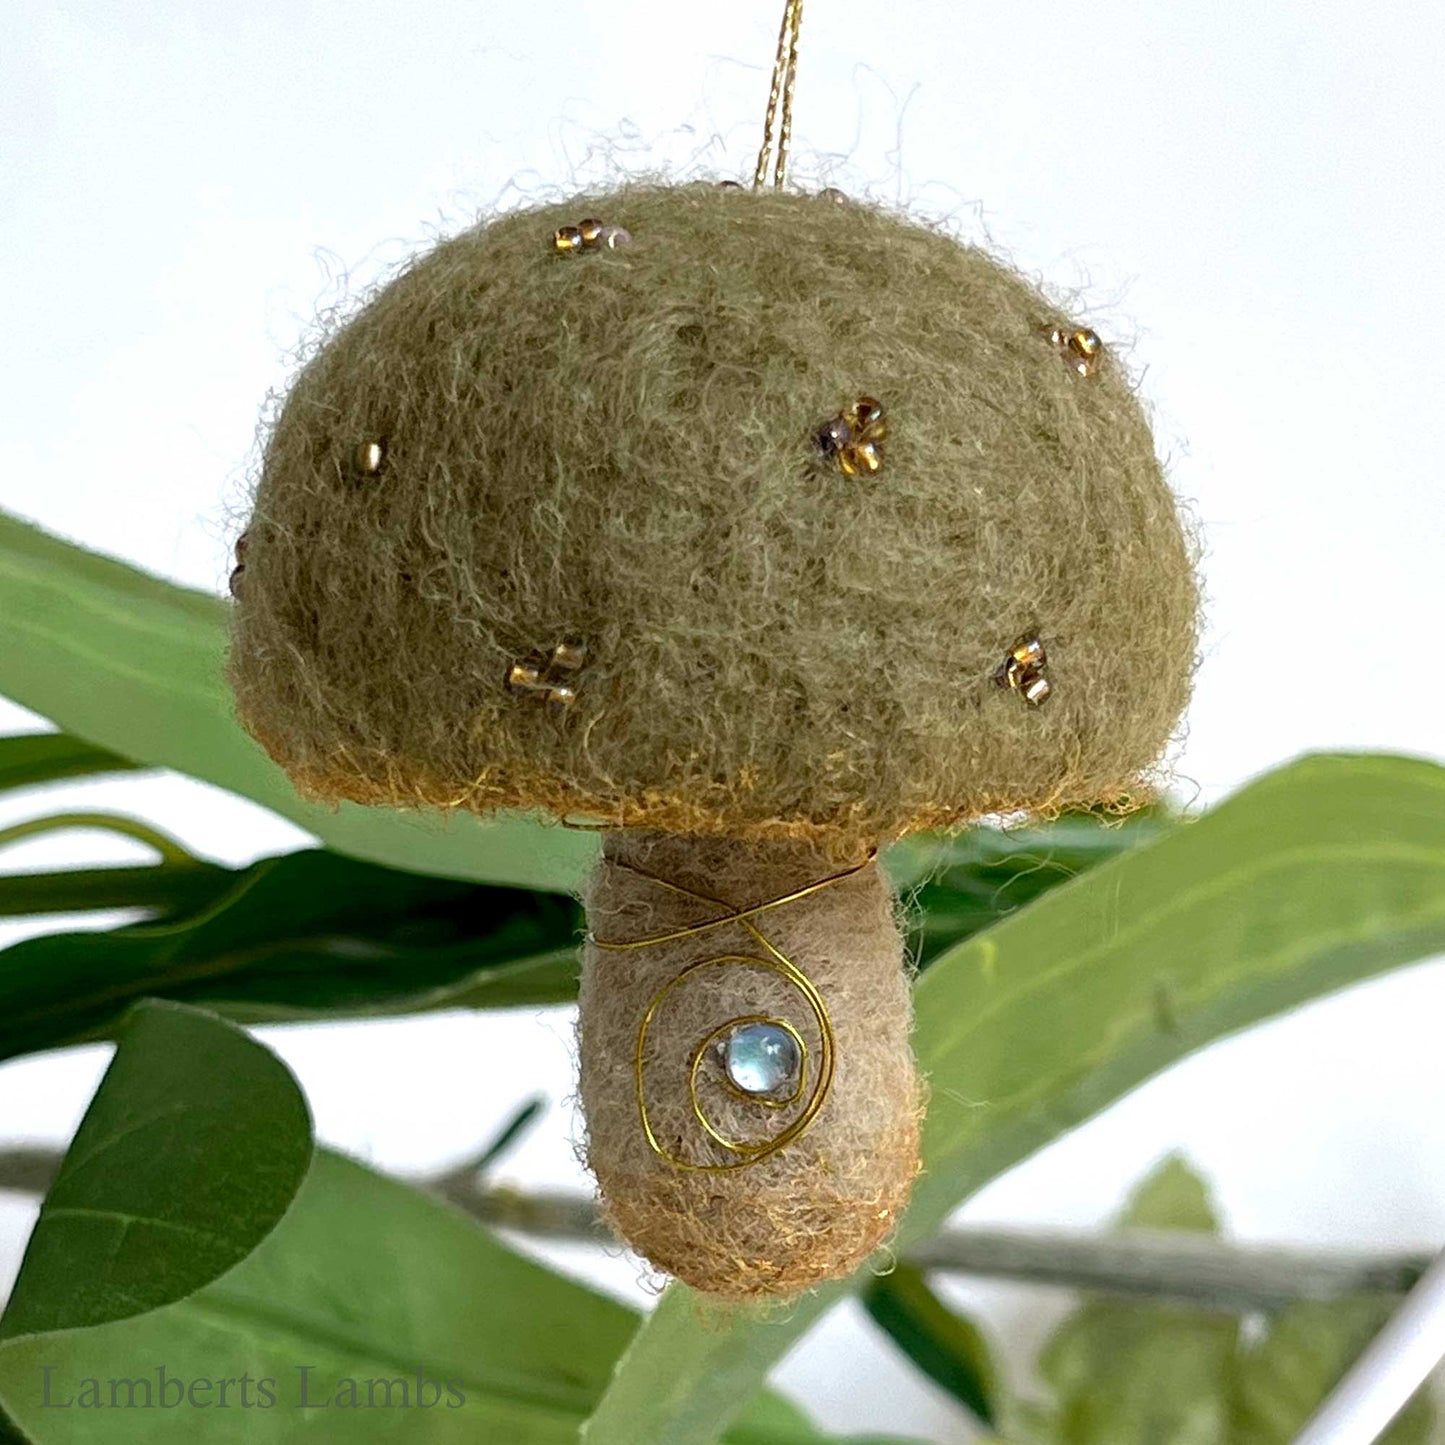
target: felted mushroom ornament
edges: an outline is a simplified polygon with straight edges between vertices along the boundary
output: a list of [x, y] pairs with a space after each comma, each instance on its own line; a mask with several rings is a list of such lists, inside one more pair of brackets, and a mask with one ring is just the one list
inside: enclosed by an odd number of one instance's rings
[[1195, 657], [1197, 596], [1192, 550], [1127, 372], [1095, 336], [989, 253], [880, 205], [761, 184], [755, 186], [637, 183], [495, 218], [438, 244], [372, 297], [302, 369], [274, 423], [236, 577], [231, 677], [243, 721], [306, 795], [407, 808], [530, 809], [607, 829], [587, 894], [579, 1043], [588, 1155], [610, 1223], [644, 1257], [701, 1290], [727, 1297], [786, 1295], [856, 1268], [894, 1228], [917, 1171], [921, 1091], [909, 1050], [910, 990], [896, 904], [874, 858], [884, 842], [980, 817], [1138, 798], [1184, 707]]

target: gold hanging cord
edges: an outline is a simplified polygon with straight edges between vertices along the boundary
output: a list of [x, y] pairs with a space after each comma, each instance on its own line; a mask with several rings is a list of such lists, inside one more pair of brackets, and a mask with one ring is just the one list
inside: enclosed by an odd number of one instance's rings
[[765, 133], [754, 176], [753, 187], [758, 190], [766, 184], [768, 168], [773, 148], [775, 124], [778, 124], [776, 163], [772, 181], [774, 188], [783, 186], [792, 125], [792, 113], [802, 12], [802, 0], [786, 0], [772, 80], [765, 124]]

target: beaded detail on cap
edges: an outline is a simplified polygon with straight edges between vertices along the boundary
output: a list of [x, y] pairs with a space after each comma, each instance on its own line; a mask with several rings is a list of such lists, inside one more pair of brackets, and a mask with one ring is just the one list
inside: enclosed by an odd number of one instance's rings
[[1047, 662], [1047, 655], [1039, 637], [1031, 637], [1022, 640], [1013, 647], [996, 676], [996, 682], [1019, 693], [1026, 703], [1034, 707], [1041, 706], [1051, 695], [1052, 687], [1044, 672]]
[[882, 444], [887, 435], [887, 418], [881, 403], [871, 396], [862, 396], [849, 408], [827, 422], [814, 433], [815, 444], [821, 456], [835, 462], [843, 474], [850, 477], [876, 474], [883, 466]]
[[530, 696], [545, 703], [547, 709], [555, 715], [565, 715], [576, 701], [578, 676], [587, 660], [587, 646], [579, 639], [569, 638], [555, 645], [549, 654], [535, 653], [510, 665], [505, 682], [508, 690], [518, 696]]
[[1049, 339], [1079, 375], [1087, 377], [1096, 371], [1104, 352], [1103, 342], [1096, 332], [1087, 328], [1072, 329], [1056, 326], [1049, 329]]
[[559, 227], [553, 234], [553, 250], [562, 255], [572, 255], [580, 252], [601, 249], [617, 250], [629, 244], [632, 238], [629, 232], [621, 227], [608, 225], [595, 218], [586, 218], [576, 224]]

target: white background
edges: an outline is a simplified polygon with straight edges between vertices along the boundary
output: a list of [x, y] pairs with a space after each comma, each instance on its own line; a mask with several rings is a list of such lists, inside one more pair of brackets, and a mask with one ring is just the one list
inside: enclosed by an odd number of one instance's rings
[[[1140, 371], [1174, 480], [1204, 526], [1210, 630], [1178, 776], [1181, 795], [1209, 803], [1261, 770], [1309, 748], [1364, 747], [1440, 755], [1445, 742], [1437, 634], [1442, 612], [1442, 384], [1445, 380], [1445, 122], [1439, 92], [1445, 22], [1438, 4], [1313, 0], [1001, 5], [810, 0], [797, 93], [797, 178], [912, 205], [1078, 296], [1083, 313]], [[345, 299], [416, 245], [490, 210], [643, 167], [748, 178], [757, 147], [780, 5], [416, 0], [10, 4], [0, 29], [0, 506], [191, 585], [221, 588], [244, 508], [260, 403], [321, 308]], [[1191, 1059], [980, 1194], [963, 1213], [975, 1220], [1093, 1225], [1158, 1154], [1179, 1145], [1209, 1172], [1235, 1231], [1262, 1240], [1417, 1247], [1445, 1243], [1445, 1079], [1439, 1044], [1445, 970], [1438, 961], [1352, 991]], [[506, 1171], [519, 1183], [584, 1184], [571, 1153], [571, 1019], [562, 1010], [273, 1032], [309, 1091], [323, 1138], [392, 1169], [426, 1169], [472, 1149], [533, 1089], [556, 1105]], [[812, 1334], [776, 1376], [827, 1425], [965, 1440], [961, 1417], [845, 1309]], [[71, 798], [135, 810], [216, 857], [238, 861], [304, 841], [290, 825], [180, 778], [78, 785]], [[89, 1050], [0, 1066], [0, 1140], [63, 1140], [76, 1123], [105, 1055]], [[1018, 1356], [1060, 1302], [1035, 1290], [958, 1288]], [[85, 837], [14, 850], [6, 866], [41, 867], [132, 854]], [[564, 1259], [635, 1300], [651, 1298], [635, 1261], [570, 1250]], [[33, 1211], [0, 1201], [0, 1289], [13, 1273]], [[0, 825], [41, 806], [13, 798], [0, 806]], [[0, 728], [41, 725], [0, 703]]]

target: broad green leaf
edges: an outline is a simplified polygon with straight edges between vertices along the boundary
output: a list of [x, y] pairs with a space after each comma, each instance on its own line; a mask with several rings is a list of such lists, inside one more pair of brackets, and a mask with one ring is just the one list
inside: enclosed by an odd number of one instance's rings
[[[1327, 1302], [1302, 1302], [1290, 1305], [1271, 1317], [1265, 1337], [1246, 1349], [1237, 1369], [1230, 1445], [1288, 1445], [1399, 1304], [1391, 1299], [1357, 1298]], [[1435, 1439], [1436, 1413], [1427, 1391], [1420, 1392], [1379, 1440], [1378, 1445], [1427, 1445]]]
[[[1088, 1300], [1055, 1330], [1041, 1356], [1039, 1371], [1054, 1395], [1049, 1408], [1027, 1412], [1033, 1430], [1019, 1435], [1034, 1445], [1230, 1445], [1229, 1402], [1239, 1330], [1234, 1316], [1192, 1308], [1106, 1299]], [[1135, 1188], [1118, 1222], [1121, 1226], [1217, 1232], [1218, 1223], [1203, 1182], [1180, 1157], [1169, 1157]]]
[[51, 719], [69, 733], [140, 764], [169, 767], [252, 799], [301, 825], [341, 853], [424, 873], [564, 892], [576, 886], [597, 848], [596, 836], [513, 817], [484, 824], [467, 815], [438, 820], [345, 804], [334, 810], [301, 801], [281, 771], [238, 726], [223, 676], [226, 647], [226, 607], [210, 594], [184, 589], [70, 544], [0, 512], [0, 693]]
[[987, 1341], [979, 1327], [950, 1308], [933, 1292], [921, 1270], [902, 1261], [893, 1270], [871, 1282], [862, 1292], [862, 1302], [872, 1319], [922, 1372], [955, 1398], [981, 1423], [992, 1426], [997, 1422], [997, 1378]]
[[0, 1322], [0, 1340], [100, 1324], [158, 1309], [205, 1286], [246, 1257], [276, 1225], [294, 1198], [312, 1156], [308, 1110], [293, 1077], [277, 1057], [243, 1032], [212, 1016], [171, 1003], [147, 1002], [135, 1010], [122, 1031], [120, 1043], [42, 1207], [8, 1308]]
[[575, 996], [576, 945], [581, 913], [572, 899], [420, 876], [314, 850], [265, 860], [230, 876], [226, 893], [209, 899], [199, 914], [99, 931], [52, 934], [23, 940], [0, 953], [0, 1058], [105, 1036], [132, 1001], [151, 995], [201, 1005], [243, 1022], [263, 1022], [405, 1013], [444, 1007], [501, 1007], [566, 1001]]
[[[953, 1208], [994, 1177], [1164, 1068], [1213, 1040], [1343, 986], [1445, 949], [1445, 768], [1403, 757], [1321, 755], [1297, 761], [1251, 784], [1206, 816], [1095, 868], [949, 951], [922, 975], [916, 990], [915, 1054], [933, 1084], [923, 1143], [925, 1169], [895, 1244], [901, 1250], [936, 1231]], [[866, 1282], [867, 1272], [794, 1303], [784, 1317], [740, 1315], [725, 1332], [700, 1326], [694, 1296], [674, 1284], [633, 1342], [586, 1434], [588, 1445], [633, 1445], [640, 1439], [706, 1445], [789, 1346], [838, 1298]]]
[[[435, 1200], [323, 1150], [283, 1223], [231, 1272], [185, 1300], [122, 1323], [10, 1341], [0, 1346], [0, 1403], [35, 1445], [228, 1445], [284, 1445], [301, 1440], [344, 1440], [350, 1445], [478, 1445], [570, 1445], [637, 1323], [635, 1313], [527, 1259]], [[763, 1397], [727, 1437], [735, 1445], [811, 1445], [821, 1439], [796, 1409], [775, 1397]], [[148, 1382], [156, 1408], [85, 1410], [77, 1403], [86, 1378]], [[220, 1410], [215, 1389], [198, 1392], [195, 1404], [161, 1406], [158, 1364], [172, 1381], [233, 1380], [230, 1407]], [[44, 1405], [47, 1380], [52, 1402], [76, 1399], [69, 1411]], [[240, 1404], [242, 1378], [251, 1380], [250, 1409]]]
[[0, 737], [0, 792], [94, 775], [135, 770], [136, 764], [125, 758], [62, 733], [28, 734]]

